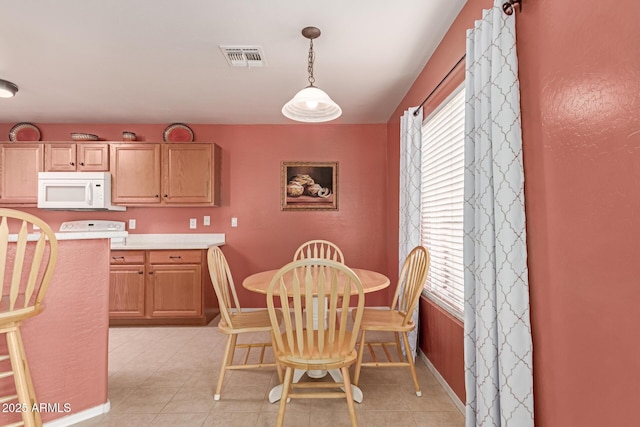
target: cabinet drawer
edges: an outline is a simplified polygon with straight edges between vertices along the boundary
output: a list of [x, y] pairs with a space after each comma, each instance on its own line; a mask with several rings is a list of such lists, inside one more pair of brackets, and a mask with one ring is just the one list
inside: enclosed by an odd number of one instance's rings
[[152, 264], [164, 264], [187, 263], [201, 263], [202, 259], [201, 255], [201, 251], [197, 250], [158, 250], [149, 252], [149, 262]]
[[130, 251], [127, 250], [123, 251], [111, 251], [110, 264], [144, 264], [145, 260], [145, 255], [144, 251]]

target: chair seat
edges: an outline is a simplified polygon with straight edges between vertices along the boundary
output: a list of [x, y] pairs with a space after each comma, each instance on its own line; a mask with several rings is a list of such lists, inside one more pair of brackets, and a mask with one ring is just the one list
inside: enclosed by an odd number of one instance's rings
[[282, 351], [276, 351], [276, 358], [283, 364], [292, 366], [297, 369], [318, 370], [324, 370], [337, 369], [343, 366], [350, 366], [357, 359], [357, 353], [355, 349], [349, 346], [351, 339], [351, 332], [345, 332], [345, 336], [343, 344], [340, 348], [334, 347], [330, 353], [325, 350], [332, 347], [328, 343], [328, 336], [329, 332], [325, 331], [325, 340], [324, 351], [320, 351], [318, 343], [318, 334], [315, 330], [313, 333], [313, 346], [311, 347], [305, 344], [301, 355], [298, 349], [298, 340], [294, 337], [294, 350], [290, 349], [287, 341], [286, 332], [281, 335], [283, 342], [283, 347]]
[[[230, 315], [233, 326], [232, 328], [225, 322], [223, 316], [218, 325], [220, 332], [228, 334], [231, 334], [247, 332], [268, 332], [272, 330], [269, 314], [267, 310], [257, 310], [255, 311], [245, 311], [238, 313], [234, 313]], [[282, 313], [279, 309], [276, 314], [278, 316], [278, 320], [282, 320]]]
[[361, 327], [361, 329], [368, 330], [375, 330], [386, 331], [403, 332], [412, 330], [416, 325], [412, 320], [404, 324], [406, 315], [403, 313], [396, 310], [365, 308], [363, 312]]

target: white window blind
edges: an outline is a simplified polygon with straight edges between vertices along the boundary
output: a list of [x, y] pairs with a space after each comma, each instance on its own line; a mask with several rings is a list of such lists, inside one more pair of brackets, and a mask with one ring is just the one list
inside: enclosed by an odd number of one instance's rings
[[464, 124], [465, 102], [464, 86], [462, 86], [423, 122], [422, 135], [421, 239], [423, 245], [429, 249], [431, 257], [430, 271], [424, 288], [428, 296], [455, 316], [462, 319], [464, 303], [463, 254], [463, 198], [464, 162]]

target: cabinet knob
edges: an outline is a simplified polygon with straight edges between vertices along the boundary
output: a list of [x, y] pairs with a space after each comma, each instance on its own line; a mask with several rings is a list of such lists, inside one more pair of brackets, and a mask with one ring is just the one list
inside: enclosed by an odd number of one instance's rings
[[68, 163], [72, 166], [73, 166], [76, 164], [73, 162]]
[[143, 274], [143, 271], [139, 271], [138, 274], [141, 275]]
[[169, 256], [170, 259], [181, 259], [181, 256]]
[[164, 194], [164, 198], [168, 198], [168, 195], [166, 194]]
[[79, 164], [80, 166], [84, 166], [85, 165], [84, 162], [80, 162]]
[[154, 195], [155, 198], [159, 198], [159, 195], [157, 194]]
[[152, 275], [153, 273], [153, 271], [151, 271], [147, 274]]

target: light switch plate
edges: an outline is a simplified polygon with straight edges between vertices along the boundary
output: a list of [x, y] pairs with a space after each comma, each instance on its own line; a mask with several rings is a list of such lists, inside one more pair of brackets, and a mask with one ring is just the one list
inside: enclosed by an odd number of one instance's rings
[[209, 217], [208, 215], [203, 217], [203, 225], [205, 226], [209, 226], [210, 224], [210, 215]]
[[238, 225], [238, 221], [237, 217], [232, 217], [231, 220], [231, 226], [233, 227], [237, 227]]
[[191, 218], [189, 224], [189, 228], [192, 229], [196, 229], [197, 225], [197, 219], [195, 218]]
[[130, 219], [129, 222], [129, 229], [132, 230], [136, 228], [136, 220], [134, 219]]

